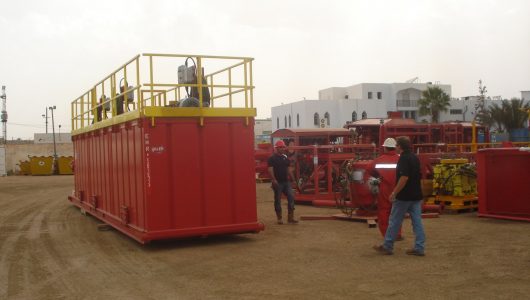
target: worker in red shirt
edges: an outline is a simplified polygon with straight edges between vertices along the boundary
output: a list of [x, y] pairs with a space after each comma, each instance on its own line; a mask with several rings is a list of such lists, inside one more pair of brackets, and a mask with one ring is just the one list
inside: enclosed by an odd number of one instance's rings
[[[389, 224], [389, 218], [392, 206], [392, 204], [389, 200], [389, 197], [396, 183], [396, 168], [399, 157], [395, 150], [396, 144], [396, 140], [392, 138], [388, 138], [383, 142], [384, 152], [373, 161], [373, 167], [372, 176], [378, 179], [379, 183], [379, 192], [377, 196], [378, 216], [378, 227], [384, 238]], [[403, 240], [400, 229], [396, 240]]]

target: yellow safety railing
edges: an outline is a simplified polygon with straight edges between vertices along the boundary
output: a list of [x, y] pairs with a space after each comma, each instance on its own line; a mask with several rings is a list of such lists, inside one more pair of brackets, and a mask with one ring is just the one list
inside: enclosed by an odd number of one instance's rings
[[[107, 76], [71, 103], [72, 127], [73, 135], [143, 117], [151, 117], [154, 123], [154, 117], [198, 117], [202, 126], [204, 117], [244, 117], [248, 118], [257, 115], [253, 103], [253, 87], [252, 66], [253, 58], [243, 57], [173, 54], [157, 54], [145, 53], [134, 57]], [[193, 62], [193, 74], [194, 82], [179, 82], [179, 66], [189, 67], [188, 60]], [[190, 100], [194, 105], [186, 105]], [[148, 78], [144, 82], [142, 78]]]
[[[493, 142], [491, 143], [466, 143], [444, 144], [417, 144], [413, 145], [415, 150], [420, 153], [425, 153], [448, 152], [467, 152], [474, 153], [481, 149], [492, 148], [498, 148], [502, 147], [502, 142]], [[530, 147], [530, 142], [510, 142], [515, 147]]]

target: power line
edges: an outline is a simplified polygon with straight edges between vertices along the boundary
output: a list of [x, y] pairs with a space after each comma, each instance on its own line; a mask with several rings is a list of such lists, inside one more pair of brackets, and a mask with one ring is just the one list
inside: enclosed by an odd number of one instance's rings
[[[22, 126], [25, 127], [42, 128], [46, 127], [44, 126], [46, 125], [29, 124], [15, 123], [9, 122], [8, 125]], [[69, 126], [65, 126], [61, 125], [61, 128], [67, 129], [71, 128]]]
[[28, 124], [15, 123], [9, 122], [8, 125], [22, 126], [27, 127], [42, 128], [46, 127], [44, 125]]

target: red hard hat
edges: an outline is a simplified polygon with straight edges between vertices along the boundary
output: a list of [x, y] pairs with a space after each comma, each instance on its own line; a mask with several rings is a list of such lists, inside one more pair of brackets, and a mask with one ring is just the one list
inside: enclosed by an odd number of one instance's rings
[[275, 148], [282, 147], [286, 147], [286, 145], [283, 140], [278, 140], [275, 144], [274, 148], [275, 146]]

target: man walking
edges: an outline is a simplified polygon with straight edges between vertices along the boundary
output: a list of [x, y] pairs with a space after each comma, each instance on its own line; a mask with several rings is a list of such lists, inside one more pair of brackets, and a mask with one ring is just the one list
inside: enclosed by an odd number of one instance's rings
[[[377, 219], [378, 227], [383, 237], [385, 236], [388, 227], [392, 204], [389, 199], [396, 183], [396, 169], [399, 156], [396, 152], [396, 140], [393, 138], [388, 138], [383, 142], [384, 151], [380, 156], [374, 159], [372, 176], [378, 179], [379, 183], [379, 192], [377, 195], [377, 204], [378, 212]], [[401, 226], [396, 239], [398, 241], [403, 240], [401, 233]]]
[[411, 151], [411, 143], [409, 138], [403, 136], [397, 138], [396, 145], [396, 149], [400, 156], [397, 164], [396, 173], [397, 183], [389, 197], [389, 201], [393, 203], [389, 222], [389, 226], [386, 232], [383, 244], [373, 248], [380, 253], [388, 255], [393, 254], [393, 245], [406, 213], [408, 212], [410, 216], [415, 236], [415, 241], [414, 248], [406, 251], [408, 255], [425, 256], [425, 237], [421, 214], [422, 204], [421, 181], [420, 165], [419, 160], [415, 154]]
[[294, 195], [289, 177], [293, 180], [295, 179], [292, 169], [290, 166], [290, 161], [287, 155], [286, 145], [283, 140], [280, 140], [275, 143], [275, 152], [268, 160], [268, 170], [272, 178], [272, 187], [274, 191], [274, 206], [277, 218], [277, 224], [283, 224], [282, 216], [281, 199], [282, 193], [286, 195], [288, 202], [288, 223], [293, 224], [299, 223], [294, 218]]

